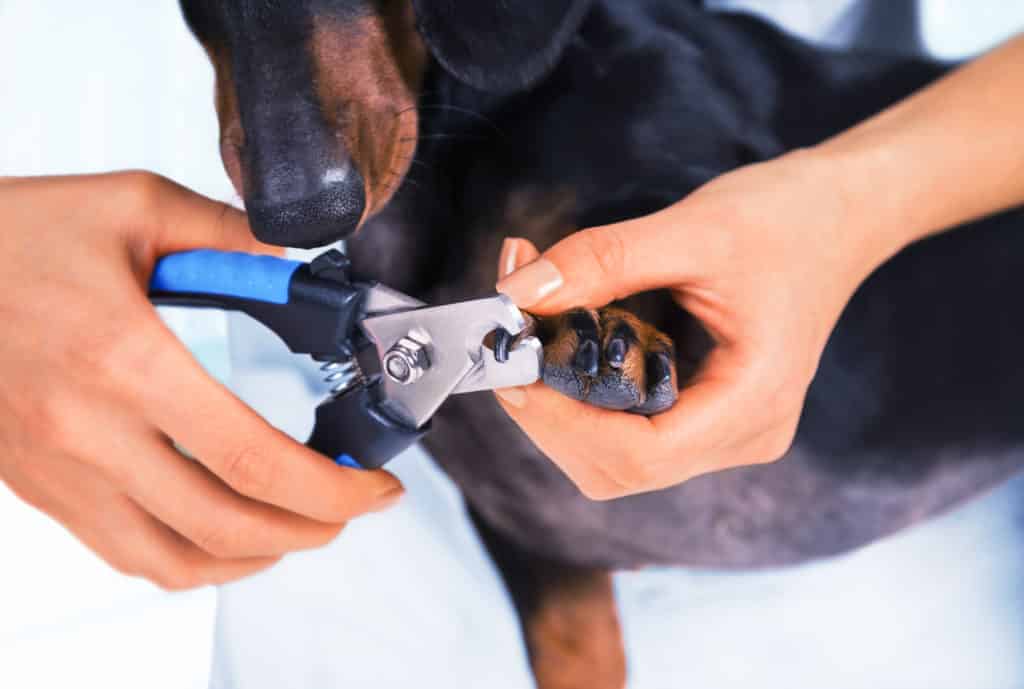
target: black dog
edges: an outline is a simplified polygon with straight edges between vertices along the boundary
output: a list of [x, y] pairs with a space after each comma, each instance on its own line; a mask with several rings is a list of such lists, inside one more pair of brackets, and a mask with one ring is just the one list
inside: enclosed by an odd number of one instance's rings
[[[518, 2], [430, 0], [305, 0], [296, 2], [183, 0], [186, 18], [215, 63], [224, 164], [248, 208], [254, 231], [263, 241], [292, 246], [319, 246], [365, 228], [349, 244], [357, 268], [428, 301], [450, 301], [489, 292], [503, 234], [527, 236], [542, 249], [578, 228], [639, 216], [669, 205], [723, 171], [817, 142], [865, 118], [943, 74], [943, 65], [894, 57], [841, 54], [813, 48], [747, 16], [712, 14], [681, 0], [539, 0]], [[874, 274], [850, 303], [823, 356], [792, 451], [779, 463], [719, 473], [668, 490], [607, 502], [591, 502], [575, 489], [486, 396], [453, 398], [438, 415], [428, 448], [461, 488], [516, 601], [538, 681], [544, 688], [621, 686], [626, 672], [607, 572], [654, 563], [724, 567], [784, 565], [846, 551], [923, 519], [1005, 479], [1023, 464], [1024, 326], [1010, 300], [1024, 292], [1024, 236], [1020, 214], [1008, 214], [910, 247]], [[598, 405], [653, 413], [666, 407], [712, 345], [699, 325], [656, 292], [597, 311], [579, 311], [541, 323], [549, 384]]]

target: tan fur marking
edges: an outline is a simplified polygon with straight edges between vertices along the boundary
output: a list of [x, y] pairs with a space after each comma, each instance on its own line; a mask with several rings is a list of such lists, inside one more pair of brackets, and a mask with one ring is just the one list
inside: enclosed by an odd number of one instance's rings
[[415, 30], [411, 5], [403, 0], [389, 0], [375, 13], [349, 22], [323, 16], [315, 20], [310, 43], [318, 96], [328, 126], [332, 126], [366, 182], [366, 208], [364, 219], [377, 212], [388, 202], [409, 170], [416, 149], [418, 130], [417, 99], [427, 58], [426, 48]]
[[568, 319], [564, 314], [550, 318], [542, 319], [544, 332], [553, 334], [552, 338], [545, 342], [544, 353], [546, 363], [553, 365], [569, 366], [579, 344], [577, 335], [574, 329], [568, 325]]
[[642, 321], [631, 313], [622, 309], [611, 307], [606, 307], [600, 311], [602, 339], [602, 351], [606, 351], [609, 342], [612, 338], [618, 325], [624, 323], [630, 327], [637, 337], [637, 341], [631, 342], [622, 366], [619, 370], [624, 377], [632, 381], [636, 387], [639, 397], [638, 403], [646, 402], [646, 361], [647, 345], [650, 331], [656, 332], [653, 327]]
[[531, 652], [531, 662], [539, 689], [620, 689], [626, 685], [626, 660], [610, 575], [606, 572], [596, 572], [585, 579], [574, 579], [571, 584], [547, 590], [536, 613], [527, 622], [527, 639]]
[[243, 193], [244, 185], [241, 155], [245, 140], [239, 112], [237, 94], [232, 74], [232, 66], [226, 50], [204, 46], [214, 68], [215, 80], [215, 107], [220, 129], [220, 138], [219, 142], [222, 162], [230, 180], [239, 195]]

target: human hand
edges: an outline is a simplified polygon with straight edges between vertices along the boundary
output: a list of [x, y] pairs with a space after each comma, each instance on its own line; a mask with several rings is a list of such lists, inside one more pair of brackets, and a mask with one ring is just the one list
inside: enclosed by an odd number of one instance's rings
[[[340, 467], [274, 429], [205, 372], [164, 325], [145, 294], [155, 259], [166, 253], [202, 247], [255, 252], [280, 251], [254, 241], [243, 214], [149, 173], [119, 173], [93, 176], [0, 179], [0, 322], [4, 323], [5, 343], [0, 349], [0, 476], [19, 497], [52, 516], [119, 571], [148, 578], [168, 590], [231, 581], [269, 566], [286, 552], [327, 544], [356, 515], [390, 505], [403, 491], [394, 477], [382, 471], [359, 471]], [[172, 438], [197, 458], [187, 459], [173, 448]]]
[[777, 460], [790, 448], [807, 392], [827, 340], [849, 298], [870, 272], [900, 248], [903, 239], [880, 232], [849, 231], [854, 213], [828, 160], [804, 151], [725, 174], [670, 208], [637, 220], [581, 231], [559, 242], [541, 256], [527, 240], [508, 240], [499, 271], [526, 265], [496, 285], [522, 308], [538, 315], [555, 315], [574, 307], [597, 307], [641, 291], [667, 287], [681, 306], [700, 319], [717, 344], [696, 377], [687, 383], [672, 410], [652, 418], [600, 409], [572, 400], [541, 384], [497, 392], [504, 408], [532, 439], [590, 498], [605, 499], [664, 488], [711, 471]]

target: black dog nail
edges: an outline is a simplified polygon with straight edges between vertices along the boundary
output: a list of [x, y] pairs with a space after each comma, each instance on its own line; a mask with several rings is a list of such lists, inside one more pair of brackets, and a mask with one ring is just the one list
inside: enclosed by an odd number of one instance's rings
[[623, 365], [628, 349], [628, 345], [624, 338], [616, 337], [609, 342], [606, 351], [606, 357], [609, 365], [614, 368], [618, 369]]
[[495, 331], [494, 352], [495, 360], [500, 363], [504, 363], [508, 361], [509, 355], [509, 351], [513, 338], [511, 334], [503, 328], [499, 328]]
[[586, 339], [578, 347], [574, 360], [574, 367], [579, 371], [591, 377], [596, 376], [598, 372], [599, 362], [599, 349], [597, 344], [594, 340]]
[[661, 384], [671, 379], [671, 360], [668, 354], [661, 352], [656, 352], [649, 355], [647, 364], [648, 386], [653, 387]]

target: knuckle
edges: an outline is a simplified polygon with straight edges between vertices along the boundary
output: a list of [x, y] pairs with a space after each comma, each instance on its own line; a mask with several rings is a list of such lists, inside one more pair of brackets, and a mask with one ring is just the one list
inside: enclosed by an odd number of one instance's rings
[[761, 464], [767, 464], [775, 462], [781, 459], [789, 452], [792, 447], [795, 435], [795, 429], [770, 434], [765, 440], [762, 448], [760, 448], [754, 463]]
[[629, 461], [624, 458], [620, 458], [614, 461], [596, 465], [599, 476], [594, 480], [589, 481], [581, 489], [588, 498], [595, 501], [605, 501], [625, 496], [635, 492], [640, 488], [639, 481]]
[[240, 493], [253, 497], [265, 496], [269, 493], [274, 481], [274, 463], [263, 449], [250, 445], [240, 445], [231, 449], [223, 459], [223, 478], [231, 486]]
[[341, 533], [346, 526], [345, 522], [340, 524], [332, 525], [327, 528], [320, 529], [314, 537], [310, 538], [308, 548], [313, 549], [324, 547], [333, 542]]
[[230, 513], [208, 521], [209, 526], [202, 528], [195, 533], [192, 540], [200, 549], [217, 558], [224, 559], [263, 556], [273, 553], [274, 547], [270, 544], [276, 541], [274, 525], [248, 512], [243, 508], [234, 508]]
[[167, 563], [162, 567], [144, 576], [166, 592], [176, 592], [188, 590], [202, 586], [205, 582], [197, 566], [185, 561], [175, 561]]
[[40, 449], [47, 447], [59, 454], [76, 456], [80, 451], [80, 435], [82, 428], [77, 420], [81, 412], [80, 406], [71, 403], [62, 393], [56, 392], [34, 406], [31, 414], [24, 421], [27, 432]]
[[584, 232], [585, 246], [591, 256], [592, 261], [602, 275], [612, 277], [622, 275], [626, 268], [626, 243], [619, 228], [612, 226], [600, 228], [593, 228]]
[[14, 496], [30, 507], [36, 510], [47, 514], [51, 513], [52, 506], [50, 502], [36, 486], [31, 485], [32, 479], [31, 476], [26, 483], [11, 481], [7, 481], [7, 486]]
[[126, 558], [118, 556], [107, 556], [105, 559], [109, 566], [118, 573], [124, 576], [131, 577], [143, 576], [152, 581], [152, 578], [146, 575], [138, 565], [137, 563]]
[[628, 448], [623, 451], [622, 455], [616, 463], [616, 469], [612, 475], [616, 482], [626, 491], [633, 492], [644, 488], [655, 479], [656, 473], [651, 461], [652, 455], [649, 450], [634, 448]]
[[650, 458], [644, 458], [643, 460], [635, 459], [630, 462], [629, 486], [632, 492], [651, 489], [657, 483], [660, 478], [660, 473], [655, 465], [650, 462]]
[[90, 332], [84, 332], [76, 339], [73, 365], [79, 379], [90, 394], [108, 394], [118, 397], [138, 392], [148, 382], [148, 377], [140, 375], [140, 371], [149, 371], [162, 365], [158, 360], [162, 340], [152, 325], [159, 322], [149, 313], [138, 313], [127, 310], [117, 315], [96, 315]]
[[162, 194], [166, 191], [167, 183], [166, 179], [154, 173], [141, 170], [133, 170], [114, 174], [118, 186], [120, 207], [134, 218], [144, 218], [156, 208]]
[[70, 429], [57, 394], [50, 394], [40, 398], [35, 395], [28, 395], [20, 399], [18, 403], [12, 411], [21, 429], [27, 437], [40, 444], [32, 443], [37, 447], [42, 446], [61, 447]]
[[139, 493], [141, 479], [139, 472], [135, 469], [134, 462], [117, 453], [110, 453], [95, 457], [90, 457], [83, 460], [98, 470], [112, 484], [129, 495], [135, 495]]
[[770, 454], [774, 458], [769, 461], [776, 461], [782, 459], [792, 449], [795, 437], [795, 428], [780, 436], [780, 437], [774, 445]]
[[116, 328], [122, 332], [121, 336], [114, 336], [110, 333], [100, 332], [91, 337], [84, 339], [80, 351], [80, 357], [83, 363], [91, 369], [92, 374], [97, 380], [119, 386], [135, 381], [139, 378], [139, 371], [149, 370], [160, 365], [159, 359], [161, 339], [146, 319], [139, 319], [128, 327]]
[[242, 539], [237, 529], [221, 523], [216, 523], [200, 530], [192, 535], [193, 542], [202, 550], [217, 558], [227, 558], [239, 554]]
[[609, 486], [606, 482], [588, 479], [579, 482], [578, 487], [581, 492], [587, 499], [597, 502], [606, 501], [615, 497]]

